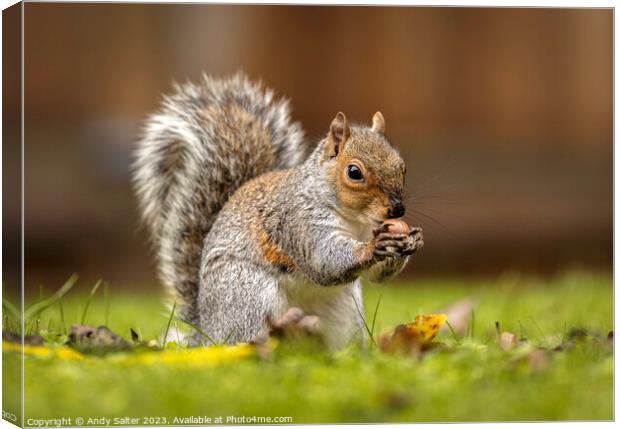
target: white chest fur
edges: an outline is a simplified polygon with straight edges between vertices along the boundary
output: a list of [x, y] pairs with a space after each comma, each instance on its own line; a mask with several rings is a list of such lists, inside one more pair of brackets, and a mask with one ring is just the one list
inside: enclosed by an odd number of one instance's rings
[[340, 223], [341, 232], [351, 237], [358, 241], [365, 242], [371, 239], [373, 235], [372, 233], [373, 225], [360, 221], [354, 219], [354, 220], [345, 219], [343, 218]]
[[283, 276], [279, 282], [281, 294], [282, 313], [289, 307], [293, 306], [301, 308], [305, 313], [319, 316], [319, 329], [329, 346], [337, 348], [344, 346], [354, 338], [363, 336], [363, 300], [360, 280], [358, 279], [351, 283], [334, 286], [320, 286], [311, 283], [307, 280], [297, 276]]

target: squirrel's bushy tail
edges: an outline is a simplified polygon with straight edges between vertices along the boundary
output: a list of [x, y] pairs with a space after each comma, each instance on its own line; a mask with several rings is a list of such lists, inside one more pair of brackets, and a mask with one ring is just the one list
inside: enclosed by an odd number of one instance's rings
[[271, 170], [288, 168], [302, 162], [306, 152], [302, 130], [298, 123], [291, 123], [288, 101], [275, 99], [273, 92], [256, 83], [250, 81], [241, 73], [229, 79], [221, 80], [204, 76], [200, 84], [175, 85], [173, 94], [165, 97], [160, 110], [148, 119], [135, 154], [133, 180], [142, 218], [148, 229], [155, 249], [160, 279], [168, 289], [174, 293], [182, 308], [181, 317], [195, 323], [197, 319], [195, 305], [198, 289], [200, 261], [204, 238], [227, 199], [246, 181]]

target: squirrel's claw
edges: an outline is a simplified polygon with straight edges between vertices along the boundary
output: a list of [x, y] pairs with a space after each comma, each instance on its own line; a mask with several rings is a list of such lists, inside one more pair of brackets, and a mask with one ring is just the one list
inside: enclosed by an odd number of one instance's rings
[[407, 240], [406, 244], [403, 249], [403, 254], [410, 255], [414, 253], [418, 250], [422, 248], [424, 244], [423, 239], [422, 228], [410, 228], [410, 233], [409, 240]]
[[387, 239], [379, 241], [376, 245], [376, 248], [383, 250], [389, 247], [393, 247], [397, 248], [403, 246], [403, 241], [394, 239], [394, 240]]
[[410, 235], [422, 234], [423, 233], [423, 229], [420, 227], [410, 227], [409, 232]]
[[395, 259], [400, 257], [401, 253], [393, 250], [387, 250], [375, 249], [374, 253], [375, 257], [379, 260], [383, 260], [389, 257]]
[[381, 233], [376, 236], [377, 245], [378, 244], [385, 241], [403, 241], [409, 238], [410, 236], [406, 234], [383, 233]]
[[[397, 258], [403, 258], [411, 255], [423, 247], [423, 240], [422, 229], [418, 227], [411, 227], [408, 234], [395, 234], [384, 232], [378, 232], [375, 238], [376, 241], [374, 254], [380, 261], [388, 257]], [[380, 231], [380, 228], [375, 229]]]

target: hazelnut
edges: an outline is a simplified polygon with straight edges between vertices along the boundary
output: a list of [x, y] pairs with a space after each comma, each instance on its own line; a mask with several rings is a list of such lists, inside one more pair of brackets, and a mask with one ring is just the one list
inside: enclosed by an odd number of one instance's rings
[[389, 219], [384, 221], [384, 225], [388, 225], [386, 230], [390, 233], [395, 234], [408, 234], [410, 229], [408, 224], [404, 221], [400, 219]]

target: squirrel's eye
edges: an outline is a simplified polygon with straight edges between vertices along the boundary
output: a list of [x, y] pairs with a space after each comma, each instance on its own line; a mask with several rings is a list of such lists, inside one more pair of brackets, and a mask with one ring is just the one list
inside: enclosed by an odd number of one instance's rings
[[363, 175], [359, 167], [353, 164], [352, 164], [347, 167], [347, 173], [349, 178], [354, 181], [359, 181], [363, 180]]

